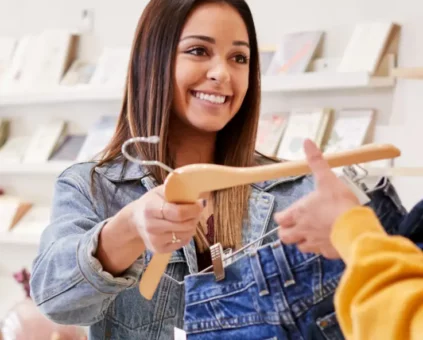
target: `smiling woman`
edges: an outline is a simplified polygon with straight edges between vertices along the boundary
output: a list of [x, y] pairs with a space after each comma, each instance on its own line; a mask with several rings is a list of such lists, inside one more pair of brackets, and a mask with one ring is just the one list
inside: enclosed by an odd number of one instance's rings
[[[185, 289], [173, 281], [182, 281], [187, 274], [195, 274], [210, 263], [209, 244], [219, 242], [226, 248], [237, 249], [275, 226], [269, 217], [275, 208], [282, 209], [313, 189], [311, 181], [304, 177], [251, 186], [241, 186], [207, 194], [194, 204], [170, 204], [163, 199], [163, 184], [167, 173], [156, 167], [141, 168], [126, 161], [121, 152], [122, 144], [130, 137], [160, 135], [160, 144], [134, 146], [129, 152], [147, 160], [158, 160], [174, 168], [193, 163], [211, 163], [244, 167], [258, 164], [255, 145], [260, 103], [260, 71], [255, 27], [249, 7], [244, 0], [150, 0], [140, 19], [133, 42], [124, 98], [116, 130], [100, 161], [74, 165], [62, 173], [56, 184], [50, 225], [45, 229], [31, 278], [32, 297], [43, 313], [58, 323], [90, 325], [90, 339], [171, 339], [174, 326], [182, 328], [185, 308]], [[137, 285], [153, 252], [172, 253], [166, 277], [162, 279], [151, 302], [140, 296]], [[295, 252], [291, 256], [300, 262], [306, 256]], [[273, 337], [251, 332], [258, 339]], [[280, 333], [264, 327], [275, 336]]]

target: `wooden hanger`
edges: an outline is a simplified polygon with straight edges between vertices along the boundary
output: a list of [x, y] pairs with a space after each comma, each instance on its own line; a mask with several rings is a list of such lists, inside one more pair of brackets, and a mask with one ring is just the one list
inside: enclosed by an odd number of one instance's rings
[[[296, 176], [310, 174], [311, 170], [305, 160], [300, 160], [253, 167], [233, 167], [211, 164], [191, 164], [171, 171], [165, 181], [165, 197], [168, 202], [175, 203], [194, 203], [202, 193], [236, 186], [243, 185], [289, 176]], [[324, 155], [324, 158], [332, 168], [357, 164], [386, 159], [396, 158], [401, 154], [399, 149], [389, 144], [369, 144], [355, 149]], [[151, 300], [170, 259], [171, 254], [155, 253], [141, 278], [139, 289], [142, 296], [149, 300]], [[139, 163], [144, 162], [134, 159]]]

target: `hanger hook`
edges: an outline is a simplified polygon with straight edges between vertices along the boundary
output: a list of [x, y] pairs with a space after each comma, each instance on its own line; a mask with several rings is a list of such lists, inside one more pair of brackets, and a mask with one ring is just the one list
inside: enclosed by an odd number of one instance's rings
[[155, 160], [141, 160], [130, 155], [126, 150], [129, 145], [134, 143], [137, 142], [142, 142], [156, 144], [160, 142], [160, 138], [157, 136], [152, 136], [148, 137], [137, 137], [131, 138], [124, 142], [122, 146], [121, 150], [124, 156], [129, 160], [133, 162], [144, 166], [149, 165], [158, 166], [160, 167], [169, 173], [174, 171], [174, 170], [165, 164], [159, 161]]
[[366, 168], [359, 164], [355, 164], [355, 166], [359, 168], [364, 174], [360, 176], [358, 176], [356, 180], [359, 181], [360, 181], [365, 178], [369, 175], [369, 171]]

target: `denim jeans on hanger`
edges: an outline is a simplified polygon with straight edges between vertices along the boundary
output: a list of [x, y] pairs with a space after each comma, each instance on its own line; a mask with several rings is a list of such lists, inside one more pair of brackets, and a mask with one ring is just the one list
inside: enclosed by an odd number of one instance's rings
[[404, 236], [408, 238], [421, 247], [422, 249], [421, 245], [423, 242], [423, 200], [422, 200], [416, 204], [404, 218], [402, 222], [399, 227], [399, 234]]
[[292, 253], [295, 247], [286, 247], [278, 241], [261, 247], [236, 261], [225, 269], [225, 279], [217, 283], [213, 273], [191, 275], [185, 278], [185, 296], [186, 302], [184, 324], [188, 339], [216, 339], [220, 337], [231, 339], [266, 340], [275, 339], [303, 339], [308, 330], [310, 323], [313, 323], [313, 309], [317, 302], [332, 294], [336, 287], [340, 276], [343, 270], [343, 263], [339, 261], [328, 261], [319, 256], [308, 254], [301, 255]]
[[377, 189], [367, 194], [371, 200], [371, 201], [366, 205], [374, 210], [380, 221], [387, 233], [396, 235], [401, 233], [400, 229], [400, 225], [407, 214], [407, 211], [404, 207], [395, 188], [389, 179], [383, 177], [376, 186]]
[[[329, 260], [317, 255], [300, 253], [295, 246], [286, 246], [277, 241], [263, 246], [225, 268], [225, 279], [217, 283], [213, 273], [191, 275], [185, 278], [185, 295], [186, 303], [184, 321], [184, 326], [188, 339], [215, 339], [220, 337], [234, 339], [268, 340], [285, 339], [307, 340], [311, 339], [332, 340], [344, 339], [336, 318], [333, 301], [334, 294], [345, 266], [341, 260]], [[387, 180], [384, 186], [369, 194], [371, 201], [368, 205], [375, 211], [385, 229], [392, 234], [398, 233], [398, 227], [406, 213], [392, 184]]]

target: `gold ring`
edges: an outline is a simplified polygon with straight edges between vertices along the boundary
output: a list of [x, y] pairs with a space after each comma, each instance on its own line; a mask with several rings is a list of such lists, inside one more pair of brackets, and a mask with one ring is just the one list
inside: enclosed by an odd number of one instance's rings
[[172, 232], [172, 244], [179, 243], [181, 242], [181, 240], [177, 238], [174, 232]]

